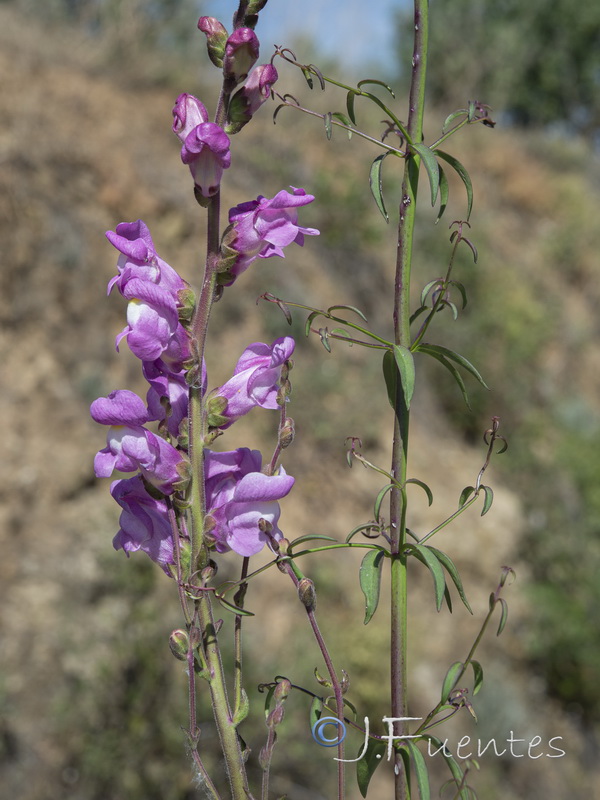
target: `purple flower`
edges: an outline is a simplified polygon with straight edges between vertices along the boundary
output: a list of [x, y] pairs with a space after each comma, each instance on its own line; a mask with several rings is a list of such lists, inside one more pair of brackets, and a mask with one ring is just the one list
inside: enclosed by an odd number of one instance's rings
[[253, 71], [245, 84], [231, 99], [228, 109], [228, 118], [225, 129], [228, 134], [238, 133], [244, 125], [248, 123], [253, 116], [269, 97], [271, 93], [271, 88], [278, 78], [277, 69], [271, 64], [257, 66]]
[[259, 56], [259, 40], [252, 29], [245, 27], [239, 27], [229, 37], [226, 43], [223, 61], [223, 70], [224, 78], [232, 83], [231, 90], [236, 85], [245, 80]]
[[115, 285], [121, 294], [130, 301], [127, 310], [128, 324], [116, 339], [117, 350], [121, 340], [126, 336], [131, 350], [140, 360], [151, 361], [161, 358], [167, 363], [180, 364], [189, 357], [189, 342], [187, 334], [179, 322], [180, 294], [190, 286], [172, 268], [157, 255], [148, 229], [142, 220], [132, 223], [121, 223], [114, 232], [107, 232], [107, 238], [119, 250], [118, 273], [108, 284], [109, 293]]
[[159, 257], [156, 251], [148, 228], [142, 220], [130, 223], [121, 223], [116, 227], [116, 232], [108, 231], [106, 235], [109, 241], [121, 254], [117, 262], [118, 274], [108, 283], [108, 294], [116, 284], [120, 293], [123, 294], [129, 281], [134, 279], [138, 279], [152, 283], [169, 292], [175, 301], [179, 291], [189, 287], [173, 268]]
[[174, 492], [175, 486], [183, 477], [179, 468], [183, 466], [184, 459], [181, 453], [164, 439], [154, 434], [143, 427], [150, 417], [143, 401], [133, 392], [126, 390], [116, 390], [106, 397], [99, 398], [92, 403], [90, 410], [92, 418], [98, 423], [110, 426], [107, 435], [107, 446], [96, 454], [94, 461], [95, 473], [97, 477], [109, 477], [115, 469], [124, 472], [133, 472], [139, 469], [148, 481], [166, 495]]
[[[179, 426], [188, 413], [188, 400], [189, 388], [185, 379], [185, 371], [173, 372], [161, 359], [150, 362], [144, 361], [141, 366], [145, 378], [150, 385], [146, 399], [150, 420], [166, 421], [166, 428], [172, 436], [177, 437], [179, 433]], [[206, 381], [206, 371], [204, 367], [203, 372], [203, 391], [205, 391]]]
[[174, 563], [172, 534], [165, 502], [151, 497], [147, 492], [140, 476], [116, 481], [111, 484], [111, 494], [123, 510], [119, 519], [120, 529], [113, 539], [114, 550], [123, 549], [129, 558], [131, 552], [141, 550], [162, 567], [167, 574], [172, 575], [167, 565]]
[[[294, 484], [294, 479], [281, 468], [278, 475], [268, 476], [260, 472], [262, 459], [260, 451], [252, 451], [247, 448], [240, 448], [234, 451], [218, 453], [207, 450], [205, 466], [207, 506], [209, 515], [214, 520], [215, 526], [211, 533], [215, 537], [217, 550], [222, 553], [230, 549], [243, 556], [250, 556], [259, 552], [272, 538], [279, 540], [283, 535], [277, 525], [280, 514], [278, 500], [287, 495]], [[261, 529], [261, 519], [269, 524], [271, 528], [269, 535]]]
[[182, 94], [177, 99], [173, 112], [174, 119], [173, 130], [182, 142], [181, 158], [183, 163], [189, 166], [195, 183], [203, 197], [210, 198], [218, 191], [223, 171], [230, 166], [231, 160], [229, 136], [215, 123], [209, 121], [205, 106], [192, 95]]
[[220, 414], [228, 421], [221, 428], [229, 427], [235, 420], [249, 412], [255, 405], [267, 409], [277, 409], [279, 406], [277, 402], [278, 384], [283, 364], [290, 358], [294, 351], [295, 345], [294, 339], [290, 337], [283, 337], [275, 340], [271, 346], [261, 342], [251, 344], [243, 353], [238, 361], [232, 378], [219, 388], [214, 391], [213, 395], [218, 398], [226, 398], [227, 404]]
[[231, 246], [232, 250], [238, 252], [239, 256], [230, 271], [234, 279], [245, 270], [257, 258], [267, 258], [273, 256], [284, 257], [283, 247], [295, 242], [301, 246], [304, 242], [304, 235], [319, 235], [319, 230], [301, 227], [297, 224], [298, 214], [297, 209], [312, 202], [315, 196], [307, 195], [303, 189], [292, 187], [293, 195], [283, 189], [270, 200], [260, 195], [256, 200], [243, 203], [231, 209], [229, 213], [229, 220], [233, 227], [236, 237]]

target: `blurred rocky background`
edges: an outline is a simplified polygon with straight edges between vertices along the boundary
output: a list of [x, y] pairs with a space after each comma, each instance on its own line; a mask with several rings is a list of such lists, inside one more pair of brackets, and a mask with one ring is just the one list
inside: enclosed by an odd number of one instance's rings
[[[7, 0], [0, 4], [0, 234], [2, 245], [1, 362], [3, 432], [0, 585], [0, 795], [15, 800], [193, 800], [204, 795], [193, 783], [181, 728], [186, 722], [185, 674], [168, 650], [168, 635], [180, 622], [174, 586], [151, 562], [112, 551], [119, 510], [91, 468], [105, 432], [89, 420], [88, 403], [118, 387], [145, 392], [136, 359], [112, 346], [124, 323], [124, 301], [104, 294], [117, 257], [102, 234], [122, 220], [145, 219], [161, 256], [197, 285], [204, 248], [201, 218], [170, 122], [176, 94], [187, 90], [212, 103], [218, 79], [194, 25], [203, 5], [189, 1]], [[475, 614], [472, 618], [455, 598], [455, 613], [435, 612], [430, 576], [418, 564], [411, 575], [411, 714], [423, 717], [436, 702], [447, 666], [466, 655], [505, 563], [515, 568], [518, 580], [506, 590], [510, 620], [500, 639], [490, 631], [480, 652], [486, 680], [474, 703], [480, 722], [461, 714], [447, 736], [478, 739], [543, 738], [535, 754], [550, 752], [549, 739], [562, 736], [563, 758], [483, 757], [472, 782], [482, 799], [557, 800], [600, 796], [597, 756], [600, 644], [600, 335], [598, 100], [599, 9], [588, 3], [575, 17], [538, 0], [529, 6], [462, 1], [432, 9], [431, 99], [425, 141], [434, 139], [446, 114], [471, 97], [494, 105], [497, 128], [470, 127], [447, 147], [468, 167], [476, 190], [472, 236], [481, 256], [474, 266], [465, 247], [454, 273], [467, 287], [470, 302], [457, 321], [440, 314], [436, 339], [461, 351], [481, 369], [492, 391], [469, 384], [473, 410], [469, 413], [449, 375], [423, 361], [415, 399], [410, 473], [430, 484], [436, 498], [430, 510], [416, 488], [409, 525], [423, 534], [454, 509], [463, 486], [473, 483], [486, 454], [481, 435], [496, 414], [511, 446], [488, 470], [496, 500], [484, 518], [475, 510], [436, 538], [461, 571]], [[208, 362], [210, 387], [224, 381], [249, 341], [272, 340], [291, 331], [277, 308], [254, 302], [264, 291], [311, 305], [356, 304], [383, 335], [390, 333], [390, 288], [396, 247], [368, 192], [369, 146], [336, 133], [329, 143], [319, 122], [285, 110], [273, 128], [269, 107], [234, 140], [234, 165], [226, 176], [224, 207], [295, 184], [318, 197], [301, 218], [323, 232], [285, 257], [255, 264], [215, 307]], [[380, 478], [344, 462], [344, 438], [360, 435], [366, 458], [385, 466], [389, 459], [391, 418], [381, 379], [380, 358], [336, 343], [331, 354], [303, 335], [303, 319], [295, 313], [292, 332], [298, 340], [290, 410], [299, 432], [283, 463], [298, 483], [284, 504], [281, 526], [290, 539], [311, 532], [343, 538], [359, 522], [369, 520]], [[365, 628], [356, 553], [334, 553], [303, 562], [317, 584], [320, 621], [335, 660], [351, 674], [350, 698], [375, 726], [390, 710], [386, 686], [388, 622], [384, 603]], [[272, 569], [248, 591], [246, 682], [253, 710], [242, 731], [255, 755], [266, 739], [258, 684], [281, 674], [318, 692], [312, 670], [324, 670], [293, 588], [282, 574]], [[311, 741], [306, 698], [292, 696], [274, 759], [273, 793], [295, 800], [334, 797], [332, 753]], [[415, 269], [415, 291], [443, 272], [449, 256], [448, 223], [466, 214], [463, 186], [452, 184], [450, 207], [437, 227], [424, 190]], [[228, 432], [221, 446], [272, 446], [276, 419], [256, 412]], [[281, 86], [332, 110], [343, 110], [343, 95], [309, 96], [292, 72], [281, 69]], [[220, 768], [209, 706], [202, 705], [203, 747], [212, 768]], [[398, 202], [399, 182], [390, 169], [383, 178], [389, 209]], [[385, 764], [374, 777], [374, 797], [391, 796]], [[235, 577], [240, 567], [234, 554], [221, 560], [220, 576]], [[388, 67], [405, 107], [400, 60]], [[381, 113], [364, 108], [361, 118], [377, 132]], [[285, 15], [286, 0], [271, 0], [263, 14]], [[407, 22], [397, 17], [399, 51], [406, 52]], [[438, 757], [430, 763], [438, 785], [447, 777]], [[304, 44], [297, 54], [306, 62], [318, 57]]]

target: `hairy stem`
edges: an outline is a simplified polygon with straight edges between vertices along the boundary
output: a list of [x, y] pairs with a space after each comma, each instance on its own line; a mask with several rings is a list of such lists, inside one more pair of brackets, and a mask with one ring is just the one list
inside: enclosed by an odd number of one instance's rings
[[[406, 493], [396, 485], [391, 489], [390, 508], [390, 528], [392, 561], [391, 572], [391, 695], [392, 717], [397, 718], [407, 717], [407, 562], [403, 552], [406, 541]], [[399, 213], [398, 244], [396, 268], [394, 307], [395, 344], [410, 348], [410, 282], [413, 238], [418, 179], [419, 158], [410, 153], [406, 158]], [[414, 25], [415, 29], [412, 74], [409, 105], [408, 132], [412, 142], [420, 143], [422, 139], [428, 24], [428, 0], [414, 0]], [[400, 381], [398, 381], [395, 405], [394, 434], [391, 473], [397, 484], [403, 485], [407, 476], [409, 413]], [[407, 779], [400, 754], [395, 752], [395, 800], [406, 800], [408, 796]], [[394, 735], [401, 736], [407, 733], [406, 723], [395, 723]]]

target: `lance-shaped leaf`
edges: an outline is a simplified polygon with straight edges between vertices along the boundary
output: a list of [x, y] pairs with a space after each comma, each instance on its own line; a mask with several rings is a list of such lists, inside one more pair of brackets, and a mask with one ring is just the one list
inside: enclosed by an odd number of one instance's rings
[[485, 515], [491, 507], [493, 500], [494, 495], [491, 487], [482, 485], [480, 488], [484, 490], [484, 503], [482, 511], [481, 516]]
[[382, 182], [382, 164], [384, 159], [392, 152], [388, 151], [380, 155], [375, 158], [371, 166], [369, 178], [371, 192], [380, 211], [386, 221], [389, 222], [389, 216], [386, 209], [383, 197]]
[[383, 760], [383, 756], [386, 750], [386, 746], [384, 742], [380, 740], [369, 738], [364, 756], [357, 763], [357, 780], [359, 791], [364, 799], [367, 795], [368, 787], [371, 779], [376, 769]]
[[387, 391], [388, 399], [392, 409], [395, 409], [397, 383], [398, 371], [394, 357], [390, 350], [386, 350], [383, 357], [383, 372]]
[[247, 716], [249, 712], [250, 705], [248, 696], [245, 690], [242, 687], [240, 698], [240, 704], [235, 708], [232, 721], [235, 726], [239, 725]]
[[429, 548], [434, 554], [447, 571], [451, 578], [456, 588], [463, 603], [469, 612], [473, 615], [473, 612], [468, 602], [460, 576], [455, 565], [449, 556], [438, 549], [431, 546]]
[[332, 112], [332, 117], [338, 119], [342, 124], [348, 128], [347, 133], [349, 141], [352, 137], [351, 122], [347, 116], [340, 112]]
[[314, 697], [312, 701], [309, 713], [309, 722], [311, 730], [321, 717], [323, 708], [323, 704], [319, 697]]
[[419, 351], [426, 352], [437, 360], [450, 372], [457, 384], [460, 390], [466, 405], [469, 410], [472, 410], [464, 382], [457, 368], [446, 358], [440, 354], [435, 352], [430, 352], [420, 346], [416, 349]]
[[400, 376], [403, 393], [406, 409], [409, 410], [415, 384], [415, 370], [414, 359], [411, 351], [406, 347], [399, 345], [394, 345], [393, 349], [394, 357]]
[[378, 549], [369, 551], [365, 556], [362, 561], [359, 573], [360, 585], [364, 595], [366, 603], [364, 625], [368, 624], [375, 612], [379, 603], [382, 570], [384, 554], [382, 550]]
[[475, 494], [475, 487], [471, 486], [466, 486], [463, 490], [460, 496], [459, 501], [459, 508], [466, 504], [470, 497]]
[[450, 694], [455, 687], [459, 675], [464, 667], [463, 663], [460, 660], [451, 665], [447, 672], [443, 682], [441, 696], [441, 702], [446, 703]]
[[347, 94], [346, 101], [346, 105], [349, 117], [353, 124], [356, 125], [355, 108], [355, 99], [358, 93], [354, 90], [349, 90]]
[[332, 112], [327, 112], [324, 116], [324, 122], [326, 133], [327, 139], [331, 141], [332, 135]]
[[413, 555], [425, 565], [431, 572], [434, 584], [437, 611], [440, 611], [445, 592], [446, 584], [443, 570], [440, 563], [435, 555], [429, 547], [425, 545], [415, 544], [407, 544], [406, 551]]
[[254, 613], [243, 608], [237, 606], [233, 603], [226, 600], [223, 596], [218, 594], [215, 591], [215, 596], [221, 606], [237, 615], [244, 616], [254, 616]]
[[406, 741], [406, 746], [412, 758], [414, 766], [420, 800], [430, 800], [430, 790], [427, 767], [423, 756], [414, 740], [410, 739]]
[[473, 203], [473, 189], [471, 180], [467, 171], [461, 163], [453, 156], [441, 150], [436, 150], [436, 155], [453, 167], [463, 182], [466, 188], [468, 204], [467, 215], [467, 222], [470, 217]]
[[357, 85], [358, 88], [362, 88], [362, 86], [369, 84], [377, 85], [381, 86], [387, 90], [395, 100], [395, 94], [390, 86], [384, 82], [380, 80], [376, 79], [364, 79], [359, 81]]
[[443, 168], [438, 163], [439, 175], [440, 205], [439, 212], [435, 222], [437, 224], [445, 212], [448, 203], [449, 195], [449, 184]]
[[395, 484], [389, 483], [380, 490], [376, 499], [374, 506], [374, 515], [377, 522], [379, 523], [380, 520], [379, 517], [382, 503], [387, 493], [393, 488]]
[[450, 124], [459, 117], [464, 116], [467, 112], [463, 109], [458, 109], [448, 115], [443, 124], [442, 129], [442, 133], [445, 134], [449, 128]]
[[356, 307], [351, 305], [343, 304], [341, 305], [336, 305], [330, 306], [327, 310], [327, 314], [332, 314], [333, 311], [338, 310], [349, 310], [353, 312], [362, 318], [366, 322], [368, 321], [367, 318], [362, 311]]
[[473, 669], [474, 677], [474, 682], [473, 695], [477, 694], [481, 688], [483, 681], [483, 670], [481, 664], [477, 660], [473, 660], [470, 662]]
[[508, 605], [506, 601], [502, 598], [497, 601], [500, 603], [502, 611], [501, 612], [501, 617], [497, 631], [497, 637], [501, 634], [505, 627], [508, 615]]
[[438, 163], [433, 151], [421, 142], [420, 144], [412, 144], [412, 149], [420, 156], [427, 173], [429, 180], [431, 192], [431, 203], [433, 207], [436, 201], [439, 188], [440, 178], [440, 172]]
[[427, 496], [428, 500], [428, 505], [431, 506], [433, 502], [433, 494], [430, 488], [427, 484], [420, 480], [415, 478], [411, 478], [406, 480], [405, 484], [415, 484], [424, 490]]
[[481, 375], [471, 362], [463, 356], [456, 352], [440, 345], [435, 345], [427, 343], [423, 343], [418, 346], [418, 350], [433, 355], [437, 354], [453, 361], [470, 373], [485, 389], [489, 388]]
[[[451, 783], [455, 783], [454, 784], [458, 790], [463, 784], [464, 775], [463, 771], [454, 757], [445, 747], [445, 742], [433, 735], [425, 734], [424, 737], [436, 747], [436, 751], [440, 752], [446, 763], [453, 777]], [[458, 795], [454, 795], [454, 798], [462, 800], [472, 800], [470, 790], [465, 786]], [[442, 795], [440, 789], [440, 797]]]

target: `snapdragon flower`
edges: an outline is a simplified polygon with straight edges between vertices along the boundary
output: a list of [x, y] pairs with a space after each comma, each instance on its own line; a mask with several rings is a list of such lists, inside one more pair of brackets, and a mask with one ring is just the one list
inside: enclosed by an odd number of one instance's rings
[[260, 196], [255, 200], [243, 203], [231, 209], [229, 213], [229, 220], [232, 226], [227, 241], [225, 256], [230, 257], [237, 254], [235, 261], [226, 274], [232, 283], [256, 258], [285, 257], [283, 248], [293, 243], [303, 246], [305, 235], [319, 235], [318, 229], [302, 227], [298, 225], [298, 208], [312, 202], [315, 198], [300, 188], [291, 187], [293, 194], [283, 189], [270, 199]]
[[[205, 480], [208, 517], [214, 524], [211, 534], [214, 538], [217, 551], [224, 552], [231, 550], [243, 556], [255, 555], [273, 539], [280, 540], [283, 535], [277, 524], [280, 516], [280, 508], [277, 501], [288, 494], [295, 481], [281, 467], [278, 475], [268, 476], [261, 472], [262, 457], [260, 451], [239, 448], [233, 451], [221, 452], [206, 451], [205, 468]], [[265, 523], [270, 528], [267, 534]]]
[[190, 292], [189, 286], [174, 269], [158, 256], [148, 229], [141, 219], [135, 222], [118, 224], [115, 232], [107, 232], [107, 238], [120, 253], [117, 265], [118, 273], [108, 284], [108, 293], [115, 286], [129, 302], [127, 310], [127, 325], [116, 338], [117, 350], [122, 339], [126, 337], [131, 351], [143, 361], [153, 361], [160, 358], [165, 362], [175, 365], [175, 371], [180, 371], [182, 362], [189, 358], [189, 340], [185, 330], [179, 321], [179, 311], [184, 293]]
[[245, 80], [259, 56], [259, 40], [252, 29], [245, 27], [238, 27], [228, 38], [225, 46], [223, 60], [223, 74], [226, 81], [234, 86]]
[[[213, 403], [224, 422], [214, 427], [227, 428], [237, 419], [250, 411], [253, 407], [258, 406], [267, 409], [276, 409], [280, 407], [277, 401], [278, 385], [283, 365], [293, 355], [296, 341], [290, 337], [282, 337], [275, 340], [270, 346], [261, 342], [254, 343], [245, 349], [237, 363], [232, 378], [212, 393], [213, 397], [208, 403], [209, 414]], [[225, 398], [228, 402], [224, 408], [220, 407], [219, 398]]]
[[165, 494], [171, 494], [185, 475], [185, 460], [181, 453], [164, 439], [143, 427], [149, 419], [149, 414], [143, 401], [134, 393], [128, 390], [116, 390], [107, 396], [99, 398], [93, 402], [90, 408], [91, 417], [97, 422], [109, 426], [107, 434], [107, 446], [97, 453], [94, 460], [95, 473], [97, 477], [109, 477], [115, 469], [124, 472], [133, 472], [139, 470], [150, 483]]
[[[147, 393], [146, 400], [150, 421], [165, 421], [167, 430], [172, 436], [177, 437], [182, 420], [187, 417], [189, 387], [185, 379], [185, 370], [174, 372], [170, 370], [168, 365], [160, 359], [150, 362], [142, 361], [142, 372], [150, 386]], [[204, 367], [203, 372], [203, 391], [205, 391], [206, 383], [206, 371]]]
[[245, 85], [232, 96], [227, 112], [227, 122], [225, 126], [225, 132], [231, 135], [239, 132], [251, 119], [270, 96], [272, 86], [278, 79], [277, 69], [270, 63], [255, 68], [246, 81]]
[[173, 111], [173, 130], [182, 142], [181, 157], [183, 163], [189, 165], [195, 184], [203, 197], [210, 198], [219, 190], [223, 170], [229, 168], [231, 161], [229, 137], [217, 124], [209, 121], [205, 106], [194, 95], [182, 94], [177, 98]]
[[119, 520], [120, 528], [113, 540], [114, 550], [123, 549], [129, 558], [130, 552], [143, 551], [168, 574], [172, 575], [167, 565], [174, 564], [174, 558], [172, 533], [168, 518], [166, 502], [151, 497], [146, 490], [142, 479], [139, 475], [128, 479], [117, 480], [111, 484], [111, 494], [123, 510]]

